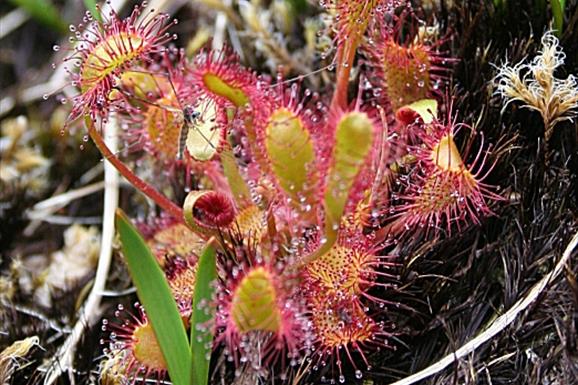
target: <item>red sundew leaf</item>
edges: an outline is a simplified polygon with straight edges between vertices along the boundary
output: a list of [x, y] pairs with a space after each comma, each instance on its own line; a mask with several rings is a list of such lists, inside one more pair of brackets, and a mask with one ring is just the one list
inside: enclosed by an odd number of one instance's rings
[[166, 14], [147, 14], [143, 18], [143, 9], [136, 5], [128, 18], [121, 18], [112, 10], [107, 16], [101, 13], [102, 23], [96, 22], [86, 23], [77, 27], [71, 26], [71, 30], [77, 31], [71, 38], [74, 53], [64, 59], [64, 62], [74, 61], [79, 71], [69, 71], [69, 77], [72, 85], [80, 89], [80, 93], [72, 97], [73, 106], [68, 119], [68, 123], [83, 115], [89, 114], [93, 120], [107, 115], [111, 108], [125, 109], [125, 98], [119, 97], [118, 92], [114, 85], [123, 72], [130, 69], [134, 63], [156, 53], [162, 53], [167, 49], [163, 46], [175, 37], [167, 32], [172, 23], [168, 23], [170, 16]]
[[122, 250], [125, 257], [130, 274], [137, 289], [138, 296], [150, 321], [167, 365], [170, 378], [175, 385], [189, 385], [192, 377], [192, 355], [188, 345], [187, 334], [175, 301], [172, 295], [164, 274], [144, 240], [121, 209], [116, 212], [116, 224], [122, 245]]

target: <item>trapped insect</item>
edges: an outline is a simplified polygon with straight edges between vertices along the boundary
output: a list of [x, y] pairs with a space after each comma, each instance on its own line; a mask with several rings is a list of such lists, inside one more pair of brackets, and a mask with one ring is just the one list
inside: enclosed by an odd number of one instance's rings
[[197, 122], [201, 115], [199, 111], [194, 110], [192, 106], [187, 105], [182, 109], [183, 117], [183, 123], [181, 129], [179, 133], [178, 145], [177, 160], [182, 160], [188, 133], [191, 128], [194, 128]]

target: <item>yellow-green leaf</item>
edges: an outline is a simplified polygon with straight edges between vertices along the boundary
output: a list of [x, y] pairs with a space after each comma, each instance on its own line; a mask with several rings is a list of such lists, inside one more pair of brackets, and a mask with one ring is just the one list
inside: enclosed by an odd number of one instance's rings
[[372, 147], [374, 130], [372, 121], [365, 112], [349, 112], [339, 119], [336, 128], [336, 137], [333, 155], [333, 165], [329, 172], [329, 177], [325, 193], [325, 207], [326, 213], [325, 226], [326, 241], [320, 250], [327, 251], [336, 240], [337, 232], [351, 189], [356, 177], [361, 170]]
[[223, 97], [227, 99], [237, 107], [243, 107], [249, 103], [249, 99], [242, 89], [233, 86], [227, 83], [218, 76], [212, 73], [208, 73], [203, 76], [203, 80], [204, 84], [210, 91], [219, 96]]
[[306, 207], [314, 207], [312, 189], [317, 183], [314, 168], [315, 154], [312, 141], [309, 133], [304, 126], [300, 118], [286, 108], [281, 108], [273, 113], [266, 128], [266, 136], [265, 143], [267, 154], [270, 161], [272, 170], [280, 186], [291, 199], [296, 208], [302, 211], [309, 211]]
[[238, 330], [242, 333], [246, 333], [252, 331], [267, 331], [275, 333], [278, 332], [281, 326], [281, 314], [277, 306], [277, 297], [275, 287], [272, 281], [273, 278], [264, 267], [260, 266], [251, 270], [241, 281], [235, 290], [233, 294], [231, 309], [231, 316]]

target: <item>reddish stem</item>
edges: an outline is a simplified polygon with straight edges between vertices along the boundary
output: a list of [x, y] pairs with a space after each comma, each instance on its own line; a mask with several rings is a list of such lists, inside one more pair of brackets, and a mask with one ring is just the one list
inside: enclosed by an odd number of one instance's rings
[[351, 71], [359, 43], [360, 43], [369, 23], [369, 21], [373, 16], [372, 11], [382, 0], [355, 0], [343, 5], [343, 9], [339, 11], [346, 18], [344, 27], [342, 29], [341, 34], [345, 35], [340, 42], [337, 53], [337, 81], [336, 90], [333, 96], [331, 107], [332, 111], [337, 108], [346, 109], [348, 104], [347, 98], [349, 81]]
[[334, 110], [338, 108], [345, 110], [348, 103], [348, 98], [347, 100], [349, 82], [351, 70], [355, 56], [357, 47], [357, 39], [350, 40], [346, 40], [337, 53], [337, 82], [336, 89], [331, 104], [331, 109]]
[[95, 144], [105, 159], [111, 163], [119, 172], [124, 177], [137, 189], [151, 199], [165, 211], [177, 219], [182, 220], [183, 216], [182, 208], [177, 205], [149, 184], [144, 181], [134, 174], [134, 172], [125, 165], [108, 147], [100, 134], [95, 127], [93, 122], [87, 117], [86, 122], [89, 134]]

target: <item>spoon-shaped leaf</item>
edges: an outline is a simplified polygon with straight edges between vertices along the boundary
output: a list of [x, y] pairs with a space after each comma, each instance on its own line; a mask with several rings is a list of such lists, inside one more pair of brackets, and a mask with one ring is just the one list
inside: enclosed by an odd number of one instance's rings
[[321, 255], [329, 250], [337, 238], [338, 229], [355, 179], [362, 168], [371, 149], [374, 133], [373, 124], [366, 113], [354, 111], [343, 115], [337, 123], [335, 142], [333, 153], [333, 165], [329, 172], [328, 182], [325, 193], [325, 208], [326, 212], [325, 225], [325, 242], [318, 250], [316, 256]]
[[315, 152], [310, 135], [300, 118], [286, 108], [279, 108], [270, 116], [270, 120], [266, 128], [265, 149], [271, 164], [271, 168], [280, 186], [291, 199], [292, 204], [305, 215], [314, 216], [316, 206], [314, 189], [317, 185], [317, 176], [314, 165], [315, 161]]

